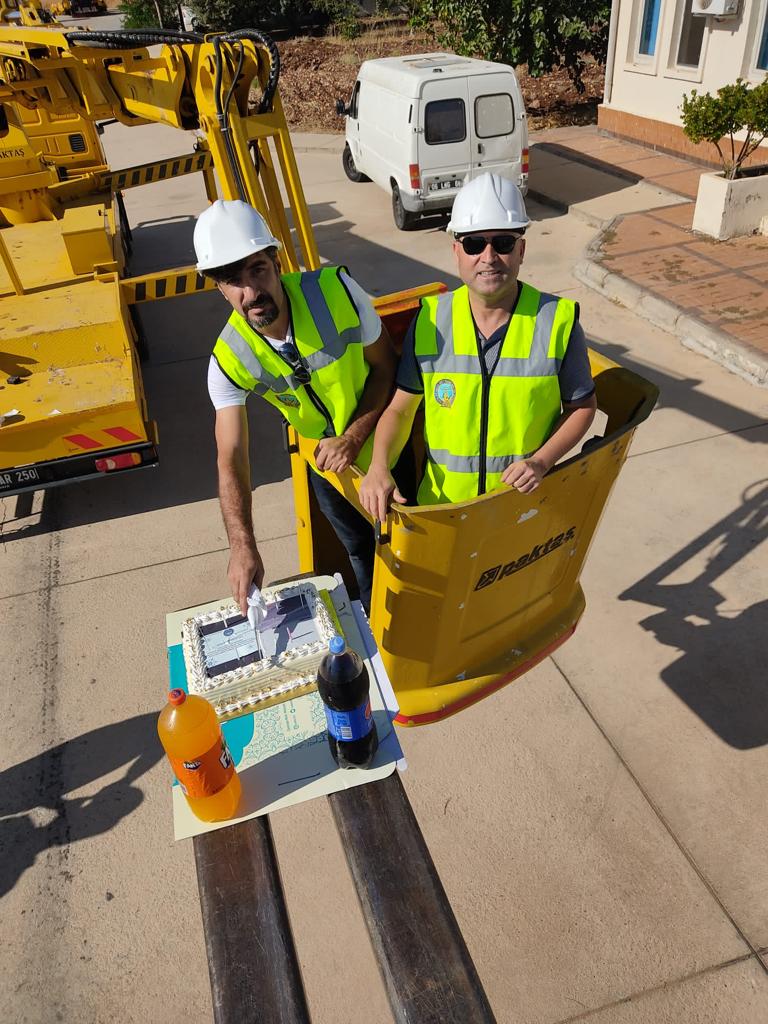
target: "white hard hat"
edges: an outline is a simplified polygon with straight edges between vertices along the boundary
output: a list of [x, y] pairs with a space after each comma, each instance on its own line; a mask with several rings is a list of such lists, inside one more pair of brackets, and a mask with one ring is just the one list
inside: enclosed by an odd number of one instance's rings
[[446, 229], [456, 235], [477, 231], [512, 229], [525, 229], [530, 222], [526, 212], [522, 193], [514, 183], [498, 174], [486, 172], [462, 186], [453, 202], [451, 220]]
[[194, 232], [193, 239], [195, 251], [198, 261], [196, 266], [198, 271], [211, 270], [231, 264], [269, 247], [280, 248], [281, 244], [272, 234], [264, 218], [250, 205], [240, 200], [217, 200], [198, 217]]

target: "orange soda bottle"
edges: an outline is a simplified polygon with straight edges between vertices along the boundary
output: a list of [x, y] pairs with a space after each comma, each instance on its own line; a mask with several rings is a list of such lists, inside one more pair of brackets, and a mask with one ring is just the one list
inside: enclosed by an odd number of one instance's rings
[[226, 820], [234, 816], [241, 797], [241, 784], [221, 731], [217, 715], [210, 703], [200, 696], [188, 695], [183, 689], [177, 688], [168, 693], [168, 703], [158, 718], [158, 734], [174, 773], [194, 815], [202, 821], [217, 821]]

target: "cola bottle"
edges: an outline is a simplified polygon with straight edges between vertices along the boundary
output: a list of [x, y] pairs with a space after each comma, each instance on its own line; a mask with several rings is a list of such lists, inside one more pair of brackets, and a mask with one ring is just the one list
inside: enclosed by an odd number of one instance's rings
[[328, 740], [331, 753], [338, 765], [343, 768], [368, 768], [378, 747], [378, 738], [369, 698], [369, 677], [365, 665], [356, 652], [347, 648], [343, 637], [337, 635], [331, 638], [329, 648], [318, 669], [318, 691], [324, 703], [328, 734]]

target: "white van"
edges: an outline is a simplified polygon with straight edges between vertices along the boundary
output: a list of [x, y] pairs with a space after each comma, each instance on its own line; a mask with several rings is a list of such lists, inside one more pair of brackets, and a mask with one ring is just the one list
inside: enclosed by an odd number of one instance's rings
[[514, 181], [526, 193], [528, 173], [528, 139], [526, 115], [520, 88], [512, 66], [439, 52], [363, 61], [348, 105], [338, 99], [336, 112], [346, 115], [346, 143], [343, 156], [344, 171], [352, 181], [371, 180], [391, 194], [395, 223], [399, 229], [409, 229], [421, 215], [450, 209], [457, 190], [466, 181], [486, 171], [497, 172]]

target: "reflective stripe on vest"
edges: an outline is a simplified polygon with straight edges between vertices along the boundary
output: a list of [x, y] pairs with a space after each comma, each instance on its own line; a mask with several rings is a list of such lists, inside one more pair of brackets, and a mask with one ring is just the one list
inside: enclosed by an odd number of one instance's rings
[[418, 495], [419, 504], [465, 501], [501, 486], [501, 473], [510, 463], [530, 456], [548, 437], [561, 412], [558, 375], [576, 316], [576, 304], [524, 284], [503, 340], [497, 364], [490, 377], [484, 372], [485, 363], [470, 308], [468, 288], [423, 299], [415, 327], [415, 352], [424, 383], [425, 437], [429, 457]]
[[[244, 317], [234, 311], [214, 346], [214, 355], [223, 372], [240, 388], [257, 393], [278, 409], [295, 429], [305, 437], [317, 439], [342, 434], [357, 407], [369, 370], [363, 354], [359, 314], [339, 274], [341, 268], [326, 267], [316, 271], [280, 275], [289, 302], [293, 339], [304, 364], [311, 374], [308, 387], [299, 383], [290, 364], [280, 356], [265, 337], [250, 326]], [[370, 438], [357, 462], [361, 465], [370, 459]]]

